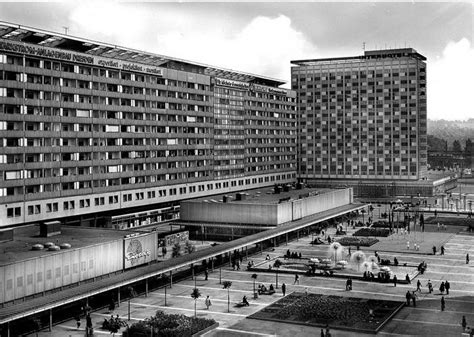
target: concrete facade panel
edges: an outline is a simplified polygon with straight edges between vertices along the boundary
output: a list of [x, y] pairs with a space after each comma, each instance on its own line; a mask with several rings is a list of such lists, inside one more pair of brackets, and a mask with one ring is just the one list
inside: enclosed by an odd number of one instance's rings
[[34, 281], [36, 273], [36, 265], [35, 260], [28, 260], [24, 262], [25, 266], [25, 296], [33, 295], [35, 292], [35, 283]]
[[4, 267], [5, 289], [5, 298], [4, 296], [5, 301], [10, 301], [14, 299], [15, 298], [14, 287], [15, 270], [14, 265], [8, 265]]
[[273, 205], [269, 204], [265, 205], [236, 203], [204, 203], [191, 203], [182, 203], [181, 212], [181, 219], [189, 221], [217, 222], [236, 223], [247, 223], [258, 224], [277, 225], [278, 221], [277, 204]]
[[39, 258], [35, 260], [35, 268], [36, 272], [34, 277], [35, 293], [39, 293], [44, 291], [45, 289], [45, 282], [44, 263], [44, 259]]

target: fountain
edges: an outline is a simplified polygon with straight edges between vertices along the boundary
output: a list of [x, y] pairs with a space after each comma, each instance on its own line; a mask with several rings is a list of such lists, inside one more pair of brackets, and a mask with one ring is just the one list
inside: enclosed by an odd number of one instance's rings
[[371, 266], [370, 267], [370, 271], [371, 271], [375, 270], [379, 268], [378, 265], [378, 260], [376, 256], [372, 255], [367, 259], [367, 262], [370, 262]]
[[344, 248], [341, 244], [337, 242], [334, 242], [330, 244], [329, 249], [330, 254], [332, 255], [332, 251], [334, 254], [334, 264], [336, 265], [338, 260], [338, 256], [339, 254], [342, 259], [342, 254], [344, 250]]
[[357, 269], [359, 272], [360, 268], [360, 265], [366, 261], [366, 255], [362, 251], [358, 251], [351, 255], [351, 262], [357, 264]]

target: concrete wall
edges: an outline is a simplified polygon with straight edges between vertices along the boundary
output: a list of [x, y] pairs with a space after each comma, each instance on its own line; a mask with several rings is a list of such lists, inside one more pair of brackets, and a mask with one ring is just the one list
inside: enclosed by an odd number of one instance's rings
[[216, 203], [208, 202], [181, 202], [181, 220], [188, 221], [217, 222], [230, 223], [277, 225], [295, 220], [337, 207], [349, 204], [353, 202], [352, 189], [341, 189], [328, 192], [323, 194], [276, 204], [247, 204], [243, 202]]
[[33, 259], [26, 260], [0, 267], [0, 303], [6, 302], [57, 288], [95, 277], [121, 270], [123, 266], [123, 239], [96, 245], [82, 248], [65, 250], [56, 252], [46, 252], [46, 255]]
[[227, 203], [199, 202], [181, 202], [180, 216], [181, 220], [190, 221], [215, 222], [232, 223], [243, 223], [258, 224], [277, 225], [278, 221], [277, 204], [248, 204], [241, 202], [235, 203], [231, 202]]
[[302, 218], [308, 216], [334, 208], [352, 203], [352, 196], [351, 189], [341, 189], [318, 195], [292, 201], [292, 221], [297, 220]]

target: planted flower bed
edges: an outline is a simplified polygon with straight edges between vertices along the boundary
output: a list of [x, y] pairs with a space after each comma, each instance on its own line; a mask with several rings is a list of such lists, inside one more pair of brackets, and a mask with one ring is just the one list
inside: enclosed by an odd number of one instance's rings
[[[216, 324], [216, 321], [212, 319], [190, 317], [180, 314], [166, 314], [161, 311], [157, 311], [155, 315], [142, 321], [133, 324], [123, 332], [123, 337], [132, 337], [136, 336], [145, 337], [152, 336], [159, 337], [157, 336], [166, 337], [187, 337], [204, 330]], [[151, 330], [153, 327], [153, 334]]]
[[404, 304], [403, 302], [344, 297], [336, 296], [330, 296], [315, 294], [292, 293], [287, 296], [252, 315], [248, 318], [267, 320], [318, 326], [324, 326], [328, 325], [333, 328], [355, 331], [361, 331], [371, 333], [376, 333]]
[[355, 236], [369, 236], [382, 237], [386, 237], [390, 235], [390, 230], [385, 228], [361, 228], [352, 235]]
[[379, 242], [379, 240], [374, 238], [360, 237], [344, 237], [336, 240], [343, 246], [354, 246], [369, 247], [378, 242]]

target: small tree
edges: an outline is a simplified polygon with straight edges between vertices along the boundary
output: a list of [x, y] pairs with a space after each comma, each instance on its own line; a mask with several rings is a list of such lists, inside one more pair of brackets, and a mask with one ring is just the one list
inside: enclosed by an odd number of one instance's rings
[[278, 290], [278, 273], [279, 269], [283, 263], [278, 259], [274, 262], [274, 268], [276, 268], [276, 287]]
[[108, 329], [115, 337], [115, 333], [118, 333], [121, 328], [124, 327], [128, 328], [128, 324], [120, 319], [118, 318], [113, 318], [115, 319], [110, 319], [108, 327]]
[[253, 280], [253, 291], [255, 297], [256, 289], [256, 285], [257, 273], [256, 275], [255, 273], [251, 275], [251, 277]]
[[172, 250], [172, 257], [177, 257], [181, 255], [181, 246], [179, 242], [177, 242], [173, 245]]
[[230, 312], [230, 288], [232, 284], [232, 282], [230, 281], [224, 281], [222, 282], [223, 286], [223, 289], [227, 289], [228, 291], [228, 312]]
[[200, 289], [194, 288], [191, 294], [191, 296], [194, 300], [195, 304], [194, 302], [194, 315], [196, 318], [196, 303], [198, 298], [201, 297], [201, 294], [199, 290]]
[[185, 250], [186, 254], [190, 254], [194, 252], [196, 249], [195, 245], [191, 244], [190, 241], [186, 241], [185, 246]]

